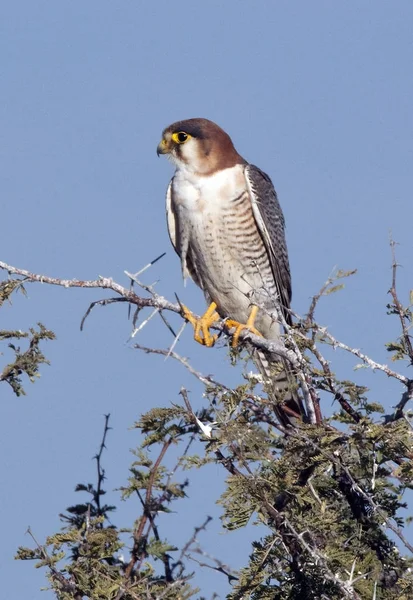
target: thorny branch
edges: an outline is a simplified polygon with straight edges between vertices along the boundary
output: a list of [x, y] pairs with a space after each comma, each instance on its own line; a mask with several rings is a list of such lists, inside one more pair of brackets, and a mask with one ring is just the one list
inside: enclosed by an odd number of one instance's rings
[[334, 270], [327, 280], [323, 285], [317, 294], [316, 293], [313, 297], [305, 320], [305, 324], [308, 328], [315, 320], [315, 311], [319, 301], [322, 297], [327, 295], [334, 291], [343, 288], [342, 284], [333, 286], [336, 281], [354, 275], [358, 270], [353, 270], [345, 272], [340, 270]]
[[[315, 564], [319, 564], [322, 569], [324, 577], [339, 587], [340, 591], [344, 594], [344, 598], [348, 598], [354, 600], [359, 600], [359, 596], [347, 583], [342, 581], [338, 576], [332, 573], [328, 566], [327, 560], [318, 549], [315, 543], [311, 546], [303, 540], [303, 535], [298, 533], [289, 522], [286, 516], [280, 511], [275, 508], [273, 504], [269, 502], [263, 489], [256, 487], [262, 510], [268, 514], [268, 516], [274, 520], [276, 530], [293, 557], [297, 551], [296, 543], [301, 550], [307, 551], [312, 558]], [[216, 456], [218, 461], [231, 475], [246, 479], [248, 476], [241, 472], [236, 466], [231, 456], [225, 456], [219, 448], [214, 450]], [[190, 415], [194, 415], [192, 407], [189, 400], [187, 392], [183, 387], [180, 392]], [[291, 532], [294, 537], [294, 548], [291, 544]], [[240, 591], [239, 599], [242, 597], [242, 591]]]
[[111, 428], [109, 425], [110, 414], [104, 415], [105, 421], [104, 426], [104, 430], [99, 450], [95, 457], [97, 469], [97, 481], [96, 498], [97, 514], [101, 516], [101, 508], [100, 497], [104, 492], [102, 486], [105, 479], [105, 471], [101, 464], [101, 460], [103, 451], [106, 447], [106, 438], [108, 433]]
[[413, 401], [413, 381], [411, 378], [407, 384], [407, 388], [405, 392], [404, 392], [400, 401], [396, 406], [393, 414], [390, 419], [393, 421], [403, 417], [403, 412], [406, 405], [409, 401]]
[[351, 484], [353, 490], [360, 494], [369, 505], [373, 511], [380, 515], [380, 517], [385, 525], [396, 535], [409, 551], [413, 554], [413, 547], [404, 536], [401, 531], [384, 512], [374, 501], [370, 495], [366, 492], [362, 488], [353, 476], [347, 467], [336, 453], [328, 452], [307, 436], [304, 435], [299, 431], [289, 428], [285, 430], [286, 435], [300, 439], [314, 448], [319, 454], [324, 456], [330, 463], [335, 465], [339, 468], [343, 470]]
[[288, 342], [292, 347], [295, 355], [298, 359], [300, 366], [297, 372], [297, 376], [300, 382], [303, 393], [308, 422], [312, 424], [321, 424], [321, 414], [319, 408], [319, 400], [313, 389], [309, 385], [311, 378], [307, 364], [301, 351], [300, 350], [282, 311], [278, 309], [273, 317], [273, 318], [278, 319], [281, 323], [286, 333], [286, 338]]
[[190, 549], [197, 541], [197, 536], [201, 531], [205, 531], [208, 525], [211, 521], [213, 517], [207, 516], [204, 522], [200, 526], [196, 526], [192, 535], [187, 542], [186, 542], [181, 550], [180, 555], [176, 563], [174, 564], [173, 569], [174, 570], [180, 565], [182, 564], [183, 559]]
[[138, 561], [142, 561], [144, 557], [144, 553], [142, 550], [143, 533], [147, 522], [149, 518], [152, 493], [152, 489], [155, 479], [158, 470], [165, 455], [173, 440], [172, 438], [168, 438], [164, 443], [160, 453], [154, 465], [152, 466], [146, 492], [144, 507], [144, 513], [141, 518], [137, 527], [134, 532], [134, 541], [131, 559], [125, 571], [125, 578], [130, 580], [134, 568]]
[[[24, 282], [37, 282], [66, 287], [110, 289], [118, 294], [119, 298], [111, 298], [92, 302], [82, 320], [81, 327], [95, 305], [105, 305], [117, 302], [126, 302], [137, 307], [138, 311], [147, 307], [155, 309], [149, 318], [159, 313], [165, 321], [163, 311], [169, 311], [183, 316], [181, 305], [172, 303], [155, 291], [153, 285], [147, 286], [136, 278], [164, 255], [161, 255], [134, 275], [127, 273], [132, 282], [139, 284], [151, 297], [143, 297], [117, 283], [111, 278], [100, 277], [95, 280], [61, 279], [32, 273], [26, 270], [17, 268], [0, 261], [0, 268], [11, 274], [23, 277]], [[381, 371], [405, 385], [407, 389], [396, 409], [399, 416], [407, 401], [413, 397], [413, 381], [393, 370], [387, 365], [378, 363], [359, 350], [337, 340], [327, 329], [312, 321], [316, 306], [320, 298], [328, 292], [335, 279], [331, 276], [313, 299], [304, 325], [313, 331], [312, 343], [312, 351], [321, 364], [331, 391], [344, 409], [357, 421], [359, 416], [337, 390], [333, 388], [328, 363], [317, 349], [314, 341], [316, 332], [323, 339], [328, 340], [334, 348], [339, 348], [356, 356], [371, 369]], [[288, 361], [295, 370], [302, 375], [301, 381], [311, 422], [319, 421], [318, 399], [309, 381], [309, 376], [304, 375], [308, 370], [308, 365], [297, 345], [284, 319], [284, 325], [287, 329], [289, 342], [292, 343], [293, 349], [287, 348], [282, 343], [257, 336], [245, 330], [241, 332], [240, 339], [248, 342], [256, 348], [275, 354]], [[392, 243], [393, 261], [393, 275], [391, 292], [402, 324], [404, 339], [409, 352], [412, 345], [405, 321], [405, 314], [396, 292], [396, 264], [394, 256], [394, 243]], [[171, 356], [180, 362], [202, 381], [204, 377], [193, 369], [186, 360], [172, 351], [182, 328], [166, 356]], [[218, 331], [227, 333], [225, 321], [215, 323], [213, 328]], [[146, 352], [164, 354], [164, 351], [145, 348], [140, 348]], [[296, 329], [295, 333], [308, 341], [305, 335]], [[354, 273], [338, 273], [338, 278]], [[135, 333], [147, 323], [148, 319], [136, 329]], [[211, 383], [215, 383], [209, 376], [205, 378]], [[168, 322], [168, 327], [173, 331]], [[411, 356], [413, 361], [413, 349]]]
[[[316, 344], [317, 333], [323, 339], [327, 339], [334, 348], [339, 348], [352, 354], [361, 359], [363, 363], [373, 370], [379, 370], [383, 372], [389, 377], [395, 378], [405, 385], [407, 389], [402, 395], [401, 401], [397, 404], [394, 414], [386, 417], [386, 422], [401, 418], [406, 404], [413, 399], [413, 379], [409, 379], [391, 369], [387, 366], [376, 362], [358, 349], [352, 348], [334, 338], [325, 327], [321, 327], [314, 322], [314, 314], [317, 305], [322, 296], [330, 293], [332, 284], [338, 279], [354, 274], [356, 270], [345, 273], [339, 272], [335, 275], [330, 276], [320, 290], [313, 298], [304, 325], [313, 332], [311, 338], [311, 351], [320, 364], [325, 376], [321, 389], [326, 389], [334, 394], [334, 398], [339, 402], [344, 411], [352, 417], [355, 422], [359, 422], [361, 417], [359, 413], [355, 411], [334, 385], [334, 378], [328, 362], [319, 351]], [[403, 334], [403, 339], [412, 365], [413, 363], [413, 349], [406, 322], [409, 316], [398, 298], [396, 287], [397, 262], [395, 256], [395, 243], [392, 239], [390, 243], [392, 254], [392, 283], [389, 291], [393, 299], [395, 311], [399, 316]], [[308, 341], [307, 337], [301, 332], [295, 332], [304, 340]]]
[[71, 596], [75, 600], [82, 600], [84, 596], [83, 592], [78, 588], [72, 579], [72, 577], [66, 578], [54, 565], [44, 546], [40, 545], [32, 532], [30, 527], [28, 527], [27, 532], [31, 537], [35, 543], [43, 560], [45, 561], [49, 568], [52, 576], [60, 585], [62, 590]]
[[398, 265], [396, 260], [395, 249], [396, 243], [391, 238], [390, 243], [392, 254], [392, 284], [389, 293], [391, 294], [394, 304], [396, 312], [399, 317], [402, 330], [402, 338], [408, 355], [410, 360], [410, 364], [413, 365], [413, 347], [410, 334], [409, 333], [409, 329], [406, 322], [411, 320], [410, 319], [398, 297], [396, 286], [397, 271]]
[[165, 358], [171, 357], [179, 362], [193, 375], [200, 381], [205, 385], [213, 385], [217, 387], [227, 391], [231, 391], [231, 389], [221, 383], [217, 381], [210, 375], [204, 375], [200, 372], [194, 369], [189, 362], [187, 358], [181, 356], [175, 352], [171, 352], [170, 350], [152, 348], [143, 346], [139, 344], [134, 344], [134, 348], [141, 350], [148, 354], [155, 354], [167, 357]]
[[[340, 591], [344, 594], [344, 598], [348, 598], [354, 600], [358, 600], [359, 598], [355, 591], [351, 588], [336, 575], [332, 573], [328, 565], [327, 560], [318, 549], [315, 543], [311, 546], [305, 542], [302, 535], [296, 531], [282, 512], [276, 509], [272, 503], [268, 501], [264, 490], [257, 487], [257, 492], [261, 504], [261, 508], [275, 522], [275, 529], [292, 556], [296, 555], [298, 551], [302, 552], [304, 549], [310, 555], [314, 562], [321, 567], [324, 577], [339, 587]], [[235, 465], [231, 457], [226, 457], [219, 448], [215, 452], [218, 462], [232, 475], [245, 479], [247, 476], [242, 473]], [[185, 390], [181, 390], [187, 408], [192, 411], [187, 394]], [[242, 598], [242, 589], [237, 597]], [[294, 541], [290, 540], [293, 533]], [[262, 569], [265, 564], [261, 564]]]
[[[314, 355], [321, 365], [324, 376], [325, 389], [333, 393], [343, 408], [358, 423], [361, 418], [360, 414], [352, 408], [334, 386], [334, 378], [328, 363], [316, 346], [317, 336], [329, 341], [334, 348], [339, 348], [354, 355], [372, 370], [379, 370], [407, 387], [392, 417], [385, 421], [402, 418], [404, 409], [408, 401], [413, 399], [413, 380], [399, 374], [385, 365], [376, 362], [362, 352], [336, 340], [325, 328], [314, 323], [313, 317], [318, 300], [326, 293], [334, 279], [330, 278], [313, 300], [304, 327], [313, 332], [310, 340], [299, 330], [287, 330], [287, 337], [292, 349], [249, 333], [242, 333], [241, 338], [247, 340], [254, 346], [277, 354], [287, 360], [305, 376], [302, 380], [304, 391], [311, 395], [311, 373], [306, 359], [296, 340], [300, 337], [312, 343], [306, 346]], [[355, 600], [360, 599], [352, 586], [359, 578], [353, 578], [355, 562], [349, 574], [349, 580], [345, 581], [332, 571], [317, 542], [308, 531], [299, 532], [287, 516], [284, 505], [268, 498], [264, 489], [256, 488], [261, 509], [275, 525], [274, 530], [291, 556], [308, 554], [313, 564], [318, 565], [326, 581], [334, 583], [339, 589], [344, 598]], [[138, 312], [143, 308], [149, 307], [153, 309], [150, 317], [133, 330], [136, 334], [157, 312], [168, 311], [182, 315], [181, 306], [170, 302], [154, 291], [153, 287], [142, 284], [137, 278], [140, 273], [128, 276], [151, 296], [142, 298], [109, 278], [99, 278], [93, 281], [65, 280], [33, 274], [0, 262], [0, 268], [24, 278], [23, 282], [39, 282], [68, 287], [104, 288], [113, 290], [120, 297], [92, 302], [82, 322], [82, 326], [94, 306], [120, 302], [126, 302], [137, 307]], [[355, 478], [336, 452], [331, 452], [321, 447], [303, 432], [274, 422], [257, 403], [243, 400], [257, 419], [267, 423], [287, 436], [297, 437], [314, 447], [317, 452], [344, 472], [353, 491], [360, 495], [382, 521], [413, 554], [413, 546], [407, 541], [395, 520], [389, 518], [380, 506]], [[135, 528], [133, 547], [130, 561], [126, 567], [124, 577], [126, 588], [132, 580], [145, 558], [145, 544], [152, 529], [155, 538], [159, 539], [153, 506], [153, 488], [157, 472], [173, 439], [164, 441], [161, 451], [150, 472], [145, 498], [138, 492], [144, 511]], [[254, 475], [232, 444], [228, 443], [227, 448], [229, 456], [225, 456], [226, 450], [215, 447], [213, 451], [218, 462], [233, 476], [247, 480]], [[136, 343], [135, 347], [149, 353], [154, 353], [177, 360], [205, 385], [216, 386], [227, 392], [231, 390], [212, 378], [194, 370], [187, 359], [173, 351], [180, 334], [179, 332], [170, 350], [147, 348]], [[390, 292], [401, 323], [404, 343], [413, 365], [413, 351], [406, 320], [406, 312], [398, 299], [396, 289], [396, 275], [397, 265], [393, 254], [393, 277]], [[173, 585], [178, 584], [180, 580], [173, 576], [174, 571], [196, 541], [196, 535], [209, 523], [209, 517], [202, 526], [195, 529], [195, 533], [182, 550], [180, 559], [171, 567], [169, 555], [164, 555], [165, 580]], [[46, 563], [49, 559], [52, 574], [58, 578], [63, 588], [75, 598], [80, 600], [79, 592], [73, 584], [54, 568], [44, 549], [38, 546]], [[99, 462], [105, 445], [109, 415], [105, 415], [105, 432], [96, 458], [98, 474], [97, 506], [100, 510], [99, 499], [105, 475]], [[232, 577], [225, 566], [214, 559], [218, 566], [213, 566], [197, 561], [201, 565], [223, 572], [228, 578]], [[187, 392], [183, 389], [181, 393], [188, 410], [195, 423], [195, 416], [190, 405]], [[219, 331], [227, 331], [223, 321], [214, 327]], [[318, 421], [310, 406], [311, 422]], [[259, 567], [264, 568], [268, 552]], [[118, 599], [123, 596], [123, 588], [119, 592]], [[316, 499], [320, 501], [313, 489]]]
[[214, 563], [215, 565], [203, 562], [195, 558], [193, 554], [187, 554], [187, 558], [197, 563], [201, 567], [208, 568], [221, 573], [225, 575], [230, 583], [238, 579], [230, 567], [215, 557], [210, 555], [199, 547], [192, 550], [192, 553], [196, 553], [204, 557]]
[[378, 370], [384, 372], [389, 377], [396, 379], [407, 386], [409, 381], [408, 378], [391, 369], [386, 365], [378, 363], [362, 352], [359, 349], [353, 348], [337, 340], [326, 328], [313, 323], [312, 327], [318, 332], [320, 333], [321, 337], [329, 340], [333, 348], [339, 348], [356, 356], [365, 364], [373, 370]]
[[362, 416], [356, 411], [336, 388], [334, 384], [334, 377], [327, 360], [322, 355], [316, 345], [315, 341], [312, 341], [311, 351], [320, 364], [324, 374], [324, 381], [319, 384], [319, 388], [331, 392], [334, 396], [334, 400], [338, 401], [344, 411], [352, 417], [355, 422], [359, 422]]
[[[94, 288], [109, 289], [115, 292], [121, 296], [120, 302], [127, 302], [140, 308], [145, 308], [150, 307], [161, 311], [166, 310], [183, 316], [182, 308], [178, 303], [174, 304], [169, 301], [163, 296], [158, 294], [153, 290], [153, 286], [147, 286], [141, 283], [135, 278], [132, 280], [141, 284], [141, 287], [150, 293], [152, 297], [145, 297], [139, 296], [132, 291], [117, 283], [112, 278], [100, 277], [95, 280], [61, 279], [32, 273], [26, 270], [17, 268], [0, 261], [0, 269], [7, 271], [10, 274], [19, 275], [23, 277], [25, 282], [36, 282], [59, 286], [66, 288], [85, 288], [90, 289]], [[247, 340], [252, 343], [255, 347], [276, 354], [290, 362], [293, 367], [299, 368], [304, 366], [305, 362], [299, 360], [293, 351], [285, 348], [283, 344], [257, 336], [247, 331], [243, 331], [240, 336], [240, 340]], [[217, 322], [212, 328], [223, 333], [228, 332], [224, 322]], [[91, 304], [85, 316], [86, 318], [92, 309], [96, 305], [105, 303], [103, 301], [98, 301]], [[116, 300], [110, 299], [111, 303]]]

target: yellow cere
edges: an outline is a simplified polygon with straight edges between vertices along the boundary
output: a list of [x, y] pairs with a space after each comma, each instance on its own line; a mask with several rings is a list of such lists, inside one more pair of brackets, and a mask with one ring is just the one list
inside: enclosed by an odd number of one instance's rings
[[188, 141], [191, 137], [190, 135], [185, 132], [181, 131], [180, 132], [176, 132], [172, 134], [172, 140], [178, 144], [182, 144]]

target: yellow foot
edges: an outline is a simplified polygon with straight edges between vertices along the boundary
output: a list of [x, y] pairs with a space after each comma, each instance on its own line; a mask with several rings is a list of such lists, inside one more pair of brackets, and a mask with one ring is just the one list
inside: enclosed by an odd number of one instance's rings
[[262, 335], [254, 326], [255, 321], [258, 310], [258, 306], [253, 306], [250, 314], [246, 324], [242, 324], [237, 321], [229, 319], [225, 321], [225, 326], [229, 329], [235, 328], [235, 332], [234, 332], [231, 345], [235, 348], [238, 344], [240, 335], [243, 330], [247, 330], [256, 335], [262, 337]]
[[216, 311], [217, 305], [213, 302], [212, 302], [206, 312], [198, 320], [186, 306], [182, 305], [183, 315], [194, 327], [194, 339], [199, 343], [208, 347], [212, 347], [214, 344], [218, 336], [216, 334], [212, 335], [208, 329], [220, 318]]

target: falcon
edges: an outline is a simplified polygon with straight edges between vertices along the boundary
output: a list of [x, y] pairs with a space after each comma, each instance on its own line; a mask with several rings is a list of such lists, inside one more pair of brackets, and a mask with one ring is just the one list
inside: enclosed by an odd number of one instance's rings
[[[290, 306], [291, 298], [291, 277], [285, 235], [285, 221], [274, 187], [268, 175], [247, 161], [237, 152], [229, 135], [214, 122], [201, 117], [175, 122], [165, 129], [157, 149], [158, 155], [165, 153], [175, 166], [176, 170], [167, 190], [166, 201], [167, 222], [170, 239], [181, 260], [183, 278], [190, 277], [203, 291], [209, 306], [199, 320], [184, 306], [184, 317], [193, 324], [195, 340], [206, 346], [213, 346], [217, 336], [210, 333], [210, 328], [221, 316], [229, 330], [233, 330], [232, 345], [236, 347], [241, 332], [245, 329], [271, 340], [281, 340], [282, 331], [276, 312], [281, 311], [287, 323], [291, 324]], [[275, 378], [276, 388], [286, 390], [289, 382], [288, 366], [284, 363]], [[257, 366], [268, 377], [268, 363], [280, 362], [280, 358], [266, 355], [263, 360], [262, 352]]]

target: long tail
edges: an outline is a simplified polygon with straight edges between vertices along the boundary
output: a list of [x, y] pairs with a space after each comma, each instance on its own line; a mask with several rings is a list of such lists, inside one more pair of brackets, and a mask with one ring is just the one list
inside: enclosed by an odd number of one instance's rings
[[298, 421], [305, 421], [305, 412], [302, 401], [298, 392], [298, 386], [297, 377], [288, 361], [281, 358], [277, 355], [260, 350], [254, 349], [252, 355], [253, 360], [264, 380], [263, 385], [269, 399], [274, 404], [274, 411], [282, 424], [286, 426]]

